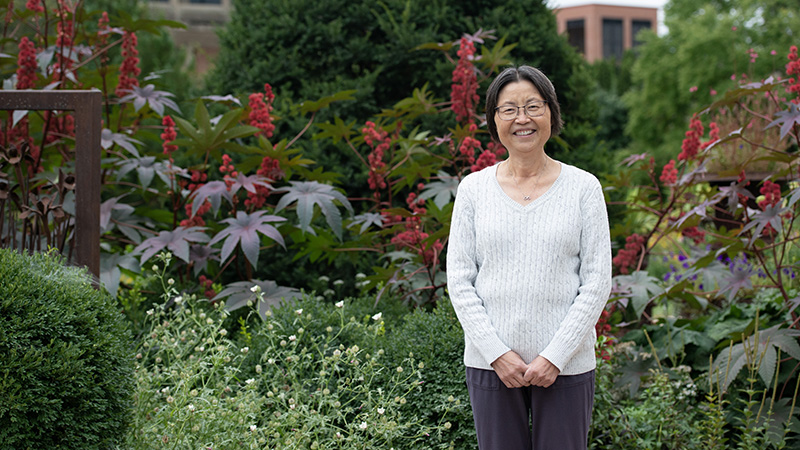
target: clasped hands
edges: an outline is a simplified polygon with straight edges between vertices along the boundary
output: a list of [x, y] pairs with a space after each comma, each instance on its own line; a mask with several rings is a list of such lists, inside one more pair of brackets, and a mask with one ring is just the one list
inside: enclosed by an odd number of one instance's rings
[[491, 364], [498, 376], [508, 388], [517, 388], [527, 386], [538, 386], [547, 388], [555, 382], [556, 378], [560, 372], [558, 368], [545, 358], [541, 356], [537, 356], [530, 364], [526, 364], [520, 356], [514, 351], [508, 351], [497, 359]]

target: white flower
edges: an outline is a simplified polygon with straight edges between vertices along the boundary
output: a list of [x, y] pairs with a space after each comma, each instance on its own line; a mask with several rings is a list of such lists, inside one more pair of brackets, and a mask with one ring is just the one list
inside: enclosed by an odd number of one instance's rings
[[361, 279], [366, 278], [366, 275], [363, 273], [357, 273], [355, 276], [356, 279]]
[[339, 279], [340, 280], [335, 280], [333, 283], [333, 285], [338, 286], [344, 284], [344, 281]]
[[153, 271], [156, 272], [160, 269], [159, 268], [158, 265], [153, 265], [152, 268]]
[[256, 373], [258, 374], [262, 373], [262, 369], [263, 370], [261, 365], [256, 365], [255, 368]]
[[295, 310], [295, 313], [298, 315], [302, 315], [303, 311], [303, 309], [297, 309], [299, 310]]
[[220, 335], [225, 336], [227, 334], [227, 330], [225, 329], [221, 329], [219, 332]]
[[385, 411], [385, 409], [383, 408], [378, 408], [377, 411], [379, 414], [383, 415]]
[[172, 396], [168, 396], [166, 400], [167, 403], [172, 403], [174, 402], [174, 398]]
[[335, 306], [338, 308], [342, 308], [344, 305], [344, 301], [340, 301], [336, 303], [335, 302]]
[[246, 353], [244, 354], [248, 353], [249, 349], [249, 347], [244, 347], [241, 349], [241, 353]]
[[367, 427], [368, 426], [366, 422], [362, 422], [359, 427], [363, 430], [365, 430]]
[[149, 309], [148, 311], [147, 309], [147, 315], [150, 316], [154, 314], [154, 310], [153, 309]]
[[250, 384], [254, 382], [255, 380], [252, 378], [245, 380], [245, 383], [249, 385]]
[[323, 293], [324, 296], [330, 296], [336, 294], [334, 293], [336, 292], [331, 289], [326, 289]]
[[329, 277], [323, 275], [318, 278], [318, 280], [323, 282], [327, 282], [329, 281]]
[[181, 304], [183, 300], [182, 296], [177, 296], [176, 298], [175, 296], [174, 302], [177, 304]]
[[295, 335], [291, 335], [290, 337], [289, 335], [289, 340], [293, 342], [294, 341], [296, 340], [296, 336]]
[[380, 312], [372, 316], [372, 319], [376, 321], [379, 321], [381, 319], [382, 315]]
[[398, 374], [399, 373], [403, 372], [403, 370], [402, 366], [398, 366], [396, 370], [397, 370]]
[[251, 432], [255, 432], [257, 428], [257, 426], [255, 425], [250, 425], [250, 427], [249, 427]]
[[195, 411], [195, 406], [193, 404], [189, 404], [187, 407], [188, 410], [191, 411]]
[[273, 358], [269, 358], [271, 359], [268, 359], [267, 363], [271, 365], [275, 363], [275, 360]]
[[213, 324], [214, 322], [214, 320], [210, 317], [206, 319], [207, 324]]
[[261, 292], [261, 288], [259, 285], [255, 285], [250, 288], [251, 292], [256, 293], [256, 294], [260, 292]]
[[175, 281], [174, 280], [173, 278], [169, 278], [167, 281], [168, 285], [173, 285]]

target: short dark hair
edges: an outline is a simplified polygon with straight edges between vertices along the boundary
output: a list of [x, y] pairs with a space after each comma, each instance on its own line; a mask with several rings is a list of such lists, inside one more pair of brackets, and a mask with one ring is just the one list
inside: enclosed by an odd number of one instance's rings
[[516, 67], [510, 67], [502, 71], [492, 82], [487, 91], [486, 98], [486, 118], [490, 135], [494, 141], [500, 142], [495, 117], [495, 110], [500, 92], [507, 84], [524, 80], [531, 82], [543, 97], [550, 111], [551, 119], [551, 136], [557, 136], [562, 129], [563, 123], [560, 112], [560, 108], [554, 86], [544, 73], [538, 69], [527, 65]]

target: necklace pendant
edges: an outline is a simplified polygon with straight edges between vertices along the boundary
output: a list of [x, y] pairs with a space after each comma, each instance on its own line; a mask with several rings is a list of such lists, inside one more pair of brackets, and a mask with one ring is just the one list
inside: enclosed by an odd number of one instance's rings
[[523, 198], [524, 201], [528, 201], [532, 199], [531, 198], [529, 195], [525, 195]]

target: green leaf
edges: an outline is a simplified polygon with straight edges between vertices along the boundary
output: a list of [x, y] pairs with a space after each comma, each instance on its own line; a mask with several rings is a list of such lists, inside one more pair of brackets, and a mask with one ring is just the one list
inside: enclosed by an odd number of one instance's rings
[[632, 306], [636, 316], [638, 319], [652, 299], [656, 296], [664, 293], [664, 289], [656, 283], [659, 281], [654, 277], [650, 276], [646, 271], [637, 271], [630, 275], [619, 275], [615, 277], [616, 282], [621, 290], [629, 292]]
[[355, 90], [344, 90], [336, 93], [330, 96], [324, 97], [316, 101], [306, 101], [300, 104], [300, 112], [304, 114], [311, 112], [317, 112], [322, 109], [328, 107], [330, 104], [338, 101], [355, 100], [354, 94], [358, 91]]
[[340, 240], [342, 239], [342, 217], [333, 201], [338, 201], [353, 215], [353, 209], [346, 197], [332, 186], [313, 181], [296, 182], [292, 181], [290, 186], [277, 189], [273, 192], [285, 192], [274, 209], [278, 212], [292, 203], [297, 203], [296, 209], [300, 222], [300, 230], [310, 231], [310, 224], [313, 217], [315, 205], [320, 208], [329, 226]]

